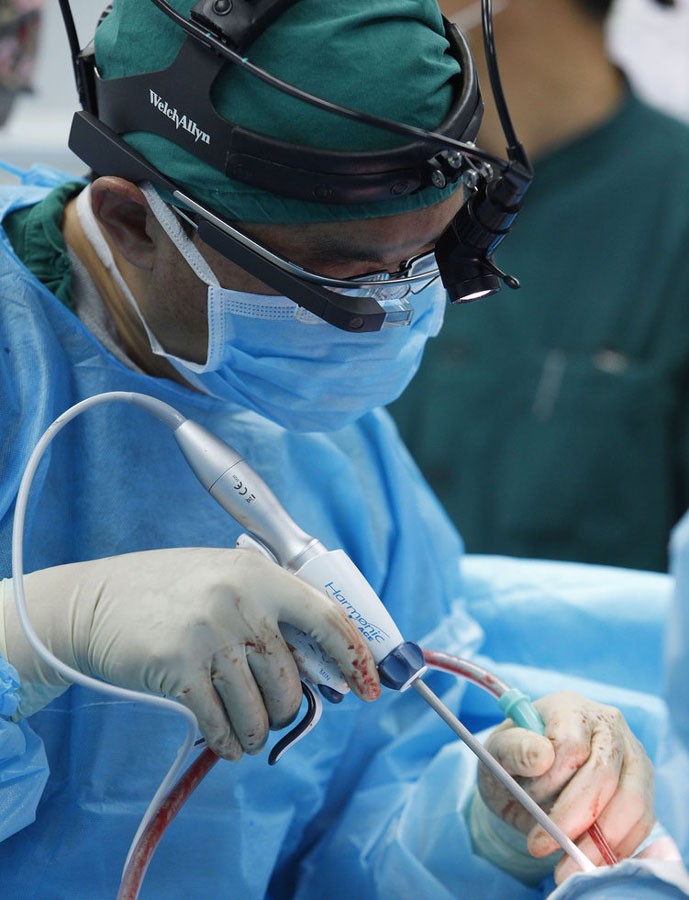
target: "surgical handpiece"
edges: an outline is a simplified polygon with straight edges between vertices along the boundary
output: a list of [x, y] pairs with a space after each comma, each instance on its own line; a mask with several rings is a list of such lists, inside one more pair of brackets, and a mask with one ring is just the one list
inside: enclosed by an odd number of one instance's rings
[[[198, 423], [188, 420], [174, 430], [175, 439], [193, 471], [214, 499], [249, 532], [252, 537], [283, 567], [325, 594], [341, 606], [366, 640], [377, 667], [381, 683], [392, 689], [403, 691], [426, 670], [422, 651], [415, 643], [405, 641], [389, 613], [359, 570], [342, 550], [328, 551], [320, 541], [304, 532], [288, 515], [271, 490], [236, 451]], [[332, 691], [345, 692], [348, 688], [332, 661], [323, 655], [316, 656], [312, 644], [309, 655], [297, 653], [302, 668], [310, 667], [305, 674], [316, 684], [325, 688], [326, 696], [333, 700]], [[290, 644], [299, 639], [297, 629], [289, 629]]]

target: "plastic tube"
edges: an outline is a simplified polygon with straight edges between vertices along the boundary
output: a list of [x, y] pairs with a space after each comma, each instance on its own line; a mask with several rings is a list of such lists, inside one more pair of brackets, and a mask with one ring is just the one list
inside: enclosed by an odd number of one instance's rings
[[210, 749], [205, 749], [190, 766], [164, 799], [153, 819], [149, 821], [136, 843], [127, 861], [116, 900], [136, 900], [145, 874], [154, 852], [166, 829], [189, 797], [219, 759]]
[[423, 649], [424, 659], [429, 668], [452, 673], [476, 684], [497, 699], [511, 689], [507, 684], [484, 668], [468, 660], [444, 652]]
[[[142, 881], [154, 852], [166, 829], [186, 801], [218, 759], [207, 749], [187, 770], [179, 781], [159, 804], [155, 815], [139, 833], [132, 845], [116, 900], [137, 900]], [[451, 673], [471, 681], [498, 699], [512, 689], [503, 681], [484, 668], [472, 662], [440, 651], [424, 650], [424, 658], [429, 668]], [[506, 780], [516, 786], [519, 792], [518, 801], [523, 803], [584, 871], [592, 871], [595, 867], [579, 849], [548, 817], [510, 776], [503, 772], [497, 763], [466, 729], [460, 726], [464, 731], [459, 735], [487, 765], [497, 766]], [[595, 822], [589, 831], [594, 840], [593, 829], [598, 830], [603, 843], [599, 848], [605, 860], [607, 844]], [[433, 694], [423, 682], [418, 693]], [[608, 848], [611, 859], [605, 861], [616, 862], [613, 852]], [[448, 709], [446, 714], [457, 722]]]
[[[151, 858], [167, 826], [210, 768], [209, 766], [197, 777], [203, 766], [200, 757], [188, 770], [161, 805], [155, 817], [140, 836], [131, 851], [117, 900], [136, 900], [142, 880]], [[441, 651], [423, 650], [424, 658], [428, 668], [451, 673], [475, 683], [497, 699], [512, 690], [507, 683], [477, 664]], [[503, 773], [504, 777], [515, 785], [521, 793], [518, 800], [523, 803], [522, 794], [535, 809], [532, 813], [544, 820], [543, 824], [552, 835], [554, 829], [559, 843], [566, 845], [565, 849], [585, 871], [592, 871], [595, 867], [579, 849], [547, 816], [507, 773]], [[488, 757], [494, 766], [499, 765], [465, 728], [460, 735], [469, 745], [479, 758]], [[433, 694], [423, 682], [416, 691]], [[595, 841], [593, 830], [598, 828], [594, 823], [589, 832]], [[455, 718], [447, 709], [447, 715], [456, 722]], [[605, 859], [604, 847], [599, 847]], [[610, 849], [612, 861], [616, 861]], [[607, 845], [601, 832], [602, 841]], [[448, 722], [454, 730], [456, 726]]]

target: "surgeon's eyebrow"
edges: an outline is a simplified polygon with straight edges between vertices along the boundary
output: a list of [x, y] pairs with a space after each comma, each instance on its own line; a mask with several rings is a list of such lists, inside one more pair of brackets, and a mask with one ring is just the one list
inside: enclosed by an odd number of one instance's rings
[[399, 261], [430, 251], [444, 232], [442, 232], [426, 243], [410, 249], [408, 244], [401, 248], [389, 247], [382, 248], [368, 244], [358, 243], [340, 239], [335, 235], [326, 235], [321, 237], [307, 236], [302, 245], [302, 249], [314, 263], [326, 263], [330, 264], [360, 262], [365, 263], [382, 264], [399, 254]]
[[302, 249], [314, 262], [333, 263], [342, 262], [346, 263], [359, 261], [363, 262], [380, 263], [383, 258], [380, 249], [369, 244], [363, 245], [357, 245], [328, 236], [324, 238], [308, 240], [302, 245]]

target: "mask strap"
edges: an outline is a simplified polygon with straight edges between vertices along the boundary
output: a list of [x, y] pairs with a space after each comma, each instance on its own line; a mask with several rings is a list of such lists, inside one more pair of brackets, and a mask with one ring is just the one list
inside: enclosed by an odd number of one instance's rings
[[[194, 385], [202, 394], [207, 392], [200, 380], [194, 373], [186, 368], [181, 368], [176, 357], [169, 355], [148, 325], [129, 287], [117, 267], [110, 248], [99, 227], [92, 209], [90, 198], [90, 184], [77, 196], [76, 207], [77, 213], [84, 233], [102, 263], [136, 313], [146, 333], [152, 352], [156, 355], [168, 359], [187, 381]], [[194, 365], [188, 362], [187, 366]]]
[[76, 210], [83, 231], [100, 261], [138, 314], [142, 321], [144, 321], [129, 287], [125, 281], [116, 264], [110, 248], [101, 231], [92, 209], [91, 200], [91, 186], [87, 185], [79, 194], [76, 201]]
[[139, 187], [146, 198], [152, 213], [175, 246], [199, 279], [209, 286], [220, 286], [220, 282], [208, 263], [193, 242], [184, 231], [179, 220], [170, 208], [162, 199], [150, 182], [141, 182]]

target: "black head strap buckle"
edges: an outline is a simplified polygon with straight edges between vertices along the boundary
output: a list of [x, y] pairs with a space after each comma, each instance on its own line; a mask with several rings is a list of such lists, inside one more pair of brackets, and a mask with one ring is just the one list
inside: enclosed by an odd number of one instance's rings
[[252, 43], [269, 25], [298, 0], [198, 0], [191, 11], [191, 18], [236, 51], [242, 51]]

